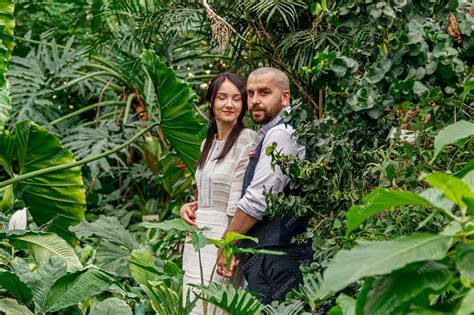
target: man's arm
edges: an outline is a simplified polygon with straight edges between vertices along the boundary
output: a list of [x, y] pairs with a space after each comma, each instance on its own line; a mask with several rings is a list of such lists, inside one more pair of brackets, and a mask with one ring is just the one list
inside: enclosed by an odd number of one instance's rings
[[[243, 211], [238, 207], [231, 222], [226, 230], [223, 235], [224, 238], [228, 232], [235, 232], [241, 234], [246, 234], [258, 221], [257, 219], [249, 215]], [[217, 267], [216, 269], [218, 274], [230, 278], [233, 274], [239, 262], [235, 257], [232, 257], [231, 265], [229, 269], [227, 268], [227, 264], [221, 248], [219, 248], [218, 253]]]
[[229, 232], [235, 232], [241, 234], [247, 234], [247, 233], [258, 221], [257, 219], [249, 215], [243, 211], [239, 208], [238, 207], [233, 218], [231, 222], [226, 230], [224, 234], [224, 236]]

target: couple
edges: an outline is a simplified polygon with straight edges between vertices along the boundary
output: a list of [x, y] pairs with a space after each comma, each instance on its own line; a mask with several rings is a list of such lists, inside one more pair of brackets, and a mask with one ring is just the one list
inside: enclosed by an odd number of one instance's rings
[[[271, 158], [265, 154], [266, 148], [277, 142], [277, 150], [283, 154], [304, 157], [305, 149], [296, 143], [292, 126], [284, 124], [279, 114], [290, 107], [290, 94], [288, 77], [281, 71], [274, 68], [264, 67], [253, 71], [248, 78], [247, 85], [238, 75], [227, 73], [218, 75], [212, 80], [205, 98], [209, 103], [211, 119], [207, 136], [201, 147], [201, 155], [197, 165], [196, 178], [198, 193], [198, 201], [184, 204], [180, 211], [182, 217], [189, 225], [209, 228], [205, 235], [211, 238], [219, 239], [231, 231], [259, 238], [259, 244], [241, 241], [238, 246], [283, 251], [286, 255], [248, 255], [232, 260], [232, 266], [228, 270], [224, 258], [213, 245], [209, 245], [201, 250], [200, 257], [190, 244], [186, 243], [183, 254], [184, 284], [184, 294], [190, 289], [189, 284], [201, 284], [200, 265], [202, 265], [205, 284], [209, 282], [213, 268], [217, 261], [217, 274], [213, 278], [214, 282], [221, 283], [228, 281], [236, 287], [243, 287], [245, 278], [249, 290], [255, 293], [260, 300], [266, 304], [274, 300], [284, 300], [286, 294], [302, 282], [302, 275], [299, 269], [300, 263], [312, 261], [311, 244], [296, 245], [290, 242], [293, 237], [306, 231], [307, 219], [287, 216], [271, 218], [264, 216], [266, 205], [264, 192], [271, 188], [273, 193], [286, 192], [289, 179], [277, 165], [272, 169]], [[247, 104], [252, 119], [255, 123], [263, 125], [257, 133], [244, 127], [243, 120], [247, 110]], [[202, 304], [200, 300], [191, 314], [202, 314]]]

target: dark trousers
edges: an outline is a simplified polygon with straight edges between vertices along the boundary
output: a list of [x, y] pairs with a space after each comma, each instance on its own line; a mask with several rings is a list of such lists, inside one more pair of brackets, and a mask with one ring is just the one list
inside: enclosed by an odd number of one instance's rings
[[251, 292], [256, 293], [256, 297], [264, 304], [268, 304], [275, 300], [280, 301], [285, 300], [286, 294], [303, 283], [303, 277], [299, 267], [302, 264], [309, 264], [312, 259], [312, 255], [311, 248], [290, 248], [272, 247], [267, 249], [286, 252], [286, 255], [271, 255], [261, 254], [255, 255], [249, 254], [242, 258], [243, 262], [242, 266], [242, 270], [248, 284], [248, 288]]

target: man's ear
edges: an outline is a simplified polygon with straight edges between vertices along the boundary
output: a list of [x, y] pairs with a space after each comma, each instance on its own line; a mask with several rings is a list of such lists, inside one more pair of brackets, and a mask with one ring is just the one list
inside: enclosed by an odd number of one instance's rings
[[281, 102], [283, 106], [284, 107], [285, 107], [289, 106], [290, 102], [290, 91], [288, 90], [284, 90], [282, 93], [281, 98]]

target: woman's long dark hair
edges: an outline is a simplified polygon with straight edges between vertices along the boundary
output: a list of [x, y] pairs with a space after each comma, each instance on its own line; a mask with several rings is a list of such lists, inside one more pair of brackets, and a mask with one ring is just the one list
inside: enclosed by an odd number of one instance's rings
[[210, 119], [209, 126], [204, 146], [197, 164], [198, 169], [203, 167], [208, 157], [214, 138], [218, 131], [217, 128], [217, 124], [214, 112], [214, 100], [219, 89], [223, 82], [227, 80], [237, 87], [240, 92], [242, 101], [242, 109], [236, 124], [233, 128], [226, 141], [221, 153], [216, 159], [220, 161], [224, 158], [233, 146], [241, 132], [245, 127], [243, 122], [247, 109], [247, 98], [246, 85], [242, 78], [238, 75], [230, 73], [217, 74], [211, 82], [206, 94], [205, 99], [210, 105]]

